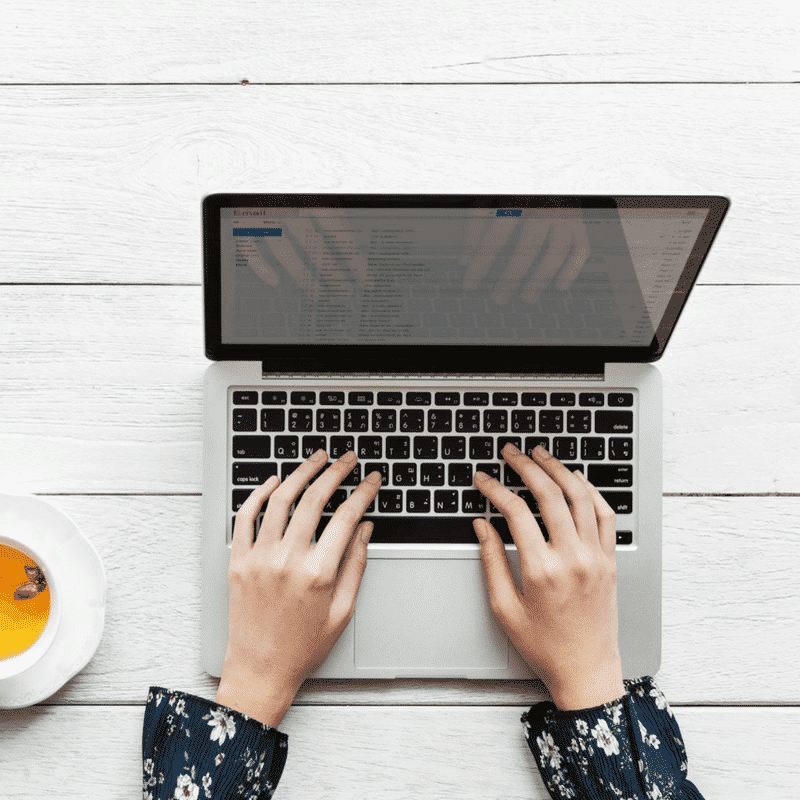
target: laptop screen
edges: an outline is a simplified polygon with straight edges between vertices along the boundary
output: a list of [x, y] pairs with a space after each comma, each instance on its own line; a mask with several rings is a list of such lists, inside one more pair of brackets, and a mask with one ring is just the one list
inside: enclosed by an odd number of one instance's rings
[[214, 215], [204, 214], [205, 227], [216, 226], [213, 237], [206, 237], [207, 277], [210, 239], [218, 246], [220, 345], [231, 347], [301, 353], [308, 345], [346, 347], [427, 346], [562, 348], [634, 348], [641, 353], [658, 351], [657, 330], [675, 326], [668, 313], [674, 300], [685, 303], [687, 268], [709, 228], [709, 215], [722, 219], [716, 204], [662, 202], [619, 203], [624, 198], [565, 198], [559, 205], [558, 198], [462, 197], [447, 205], [447, 196], [424, 196], [426, 204], [413, 205], [413, 196], [401, 196], [404, 205], [386, 205], [392, 196], [347, 195], [348, 203], [307, 203], [309, 197], [342, 200], [341, 196], [282, 196], [271, 204], [259, 196], [216, 196]]

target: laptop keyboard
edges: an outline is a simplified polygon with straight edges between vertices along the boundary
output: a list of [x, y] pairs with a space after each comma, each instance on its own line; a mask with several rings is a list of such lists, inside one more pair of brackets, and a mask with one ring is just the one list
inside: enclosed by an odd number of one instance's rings
[[[508, 525], [498, 510], [474, 487], [473, 476], [477, 469], [495, 477], [505, 486], [522, 497], [536, 516], [545, 538], [549, 538], [534, 496], [500, 454], [508, 441], [527, 454], [540, 443], [569, 469], [582, 471], [617, 514], [617, 545], [632, 544], [634, 404], [634, 391], [484, 390], [284, 389], [232, 389], [229, 424], [232, 451], [231, 484], [231, 510], [236, 513], [253, 489], [275, 474], [283, 480], [317, 449], [325, 449], [331, 462], [349, 450], [355, 450], [360, 460], [326, 506], [315, 536], [319, 536], [333, 513], [365, 476], [378, 469], [383, 475], [383, 485], [364, 517], [375, 522], [371, 543], [478, 543], [470, 521], [477, 516], [488, 517], [506, 544], [514, 544]], [[264, 504], [257, 520], [256, 535], [265, 509]]]

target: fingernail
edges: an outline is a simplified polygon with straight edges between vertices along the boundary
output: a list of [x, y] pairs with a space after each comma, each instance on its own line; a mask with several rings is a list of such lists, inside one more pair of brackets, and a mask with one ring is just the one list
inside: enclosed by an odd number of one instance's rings
[[382, 472], [376, 471], [371, 473], [367, 476], [366, 481], [367, 481], [374, 485], [381, 485], [382, 481]]
[[319, 449], [309, 457], [309, 460], [316, 462], [322, 461], [326, 457], [326, 453], [323, 449]]
[[356, 453], [354, 451], [350, 451], [341, 456], [339, 460], [343, 463], [348, 463], [356, 461], [357, 459]]
[[508, 451], [511, 455], [519, 455], [520, 451], [512, 442], [508, 442], [503, 449]]
[[550, 453], [541, 445], [539, 445], [532, 451], [540, 457], [545, 459], [550, 457]]
[[480, 471], [476, 471], [474, 475], [474, 481], [477, 483], [481, 483], [489, 479], [489, 476], [484, 473]]

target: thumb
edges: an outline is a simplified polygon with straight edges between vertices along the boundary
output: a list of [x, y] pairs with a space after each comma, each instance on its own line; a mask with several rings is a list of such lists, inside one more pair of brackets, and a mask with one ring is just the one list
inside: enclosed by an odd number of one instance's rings
[[473, 521], [473, 527], [480, 542], [481, 548], [481, 559], [485, 576], [492, 609], [496, 616], [500, 614], [508, 615], [512, 613], [518, 602], [519, 597], [507, 559], [504, 546], [501, 537], [494, 527], [486, 519], [478, 518]]

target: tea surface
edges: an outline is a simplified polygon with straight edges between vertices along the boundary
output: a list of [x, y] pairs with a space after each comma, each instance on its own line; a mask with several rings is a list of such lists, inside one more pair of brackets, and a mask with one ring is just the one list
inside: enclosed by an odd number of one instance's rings
[[30, 599], [18, 600], [14, 599], [14, 592], [20, 586], [29, 582], [24, 566], [35, 567], [39, 566], [21, 552], [8, 546], [0, 545], [0, 660], [11, 658], [23, 652], [36, 642], [46, 626], [50, 608], [50, 591], [48, 587]]

